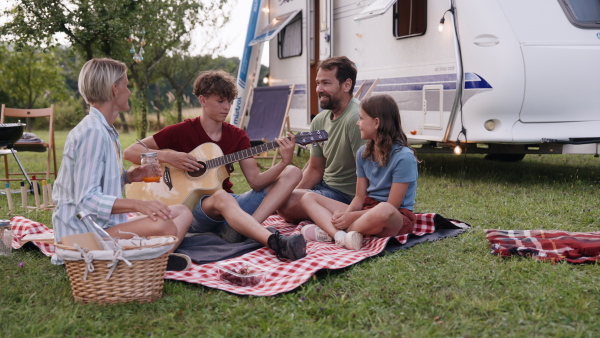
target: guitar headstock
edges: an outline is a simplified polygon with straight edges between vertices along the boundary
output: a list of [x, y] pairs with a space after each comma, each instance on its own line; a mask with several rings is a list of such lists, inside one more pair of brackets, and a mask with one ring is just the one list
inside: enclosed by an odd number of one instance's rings
[[317, 130], [319, 131], [303, 132], [299, 132], [299, 133], [295, 135], [295, 141], [297, 144], [304, 145], [325, 141], [328, 139], [328, 133], [324, 130]]

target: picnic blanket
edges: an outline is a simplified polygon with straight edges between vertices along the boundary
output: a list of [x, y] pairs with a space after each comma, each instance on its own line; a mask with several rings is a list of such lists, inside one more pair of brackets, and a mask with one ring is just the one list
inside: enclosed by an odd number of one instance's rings
[[486, 230], [486, 235], [493, 253], [502, 256], [519, 256], [530, 257], [538, 260], [556, 262], [564, 260], [575, 264], [600, 261], [600, 232], [568, 232], [553, 230]]
[[[167, 271], [164, 278], [200, 284], [241, 295], [269, 296], [293, 290], [305, 282], [320, 269], [341, 269], [386, 251], [395, 251], [399, 249], [405, 249], [425, 241], [433, 241], [452, 236], [457, 236], [471, 227], [462, 221], [449, 220], [437, 214], [427, 214], [417, 214], [417, 220], [413, 233], [395, 237], [378, 238], [366, 236], [360, 251], [347, 250], [332, 243], [307, 242], [307, 257], [296, 261], [280, 261], [271, 249], [263, 247], [231, 259], [248, 262], [268, 270], [268, 274], [263, 282], [254, 286], [239, 286], [221, 279], [221, 272], [217, 266], [218, 262], [203, 264], [193, 264], [191, 268], [185, 271]], [[42, 224], [17, 216], [12, 219], [15, 238], [13, 244], [14, 249], [20, 247], [20, 240], [25, 234], [38, 233], [47, 233], [53, 231]], [[279, 215], [272, 215], [262, 225], [269, 227], [274, 227], [283, 234], [287, 235], [300, 233], [300, 229], [311, 222], [303, 222], [297, 225], [286, 223]], [[53, 254], [53, 245], [33, 241], [45, 255]]]

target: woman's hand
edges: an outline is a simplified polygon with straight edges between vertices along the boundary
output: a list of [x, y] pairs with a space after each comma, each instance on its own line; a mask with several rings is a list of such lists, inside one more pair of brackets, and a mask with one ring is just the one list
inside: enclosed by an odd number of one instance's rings
[[341, 230], [345, 230], [350, 227], [350, 225], [356, 221], [360, 216], [357, 212], [341, 211], [336, 210], [333, 215], [331, 220], [332, 224], [336, 229]]
[[133, 168], [128, 171], [127, 175], [131, 183], [132, 182], [142, 182], [144, 177], [162, 177], [162, 171], [160, 166], [157, 162], [152, 164], [149, 164]]
[[157, 201], [146, 201], [138, 200], [139, 204], [138, 203], [137, 211], [147, 216], [155, 222], [160, 216], [163, 220], [174, 219], [170, 208], [166, 205], [161, 202]]

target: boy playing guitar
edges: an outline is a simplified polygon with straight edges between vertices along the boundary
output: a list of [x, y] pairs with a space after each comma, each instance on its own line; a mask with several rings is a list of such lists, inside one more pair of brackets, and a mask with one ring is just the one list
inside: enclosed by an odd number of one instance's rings
[[[305, 256], [306, 244], [302, 235], [283, 236], [276, 231], [273, 233], [260, 224], [284, 203], [302, 177], [300, 169], [289, 165], [292, 160], [295, 143], [295, 136], [288, 133], [289, 137], [278, 138], [276, 141], [281, 149], [281, 161], [262, 173], [253, 157], [239, 160], [240, 167], [252, 190], [240, 195], [233, 194], [231, 189], [233, 185], [228, 178], [223, 181], [222, 188], [209, 195], [203, 196], [193, 210], [193, 220], [189, 232], [227, 232], [228, 225], [237, 233], [253, 239], [274, 250], [279, 259], [297, 260]], [[188, 172], [195, 172], [203, 169], [195, 157], [190, 153], [200, 145], [209, 142], [217, 144], [225, 155], [250, 148], [250, 141], [245, 131], [225, 122], [233, 100], [238, 95], [234, 77], [223, 71], [208, 71], [200, 74], [194, 84], [193, 94], [197, 96], [203, 110], [200, 116], [164, 128], [154, 135], [141, 140], [147, 147], [156, 151], [160, 162]], [[124, 158], [136, 164], [140, 164], [140, 155], [147, 151], [142, 144], [135, 143], [124, 150]]]

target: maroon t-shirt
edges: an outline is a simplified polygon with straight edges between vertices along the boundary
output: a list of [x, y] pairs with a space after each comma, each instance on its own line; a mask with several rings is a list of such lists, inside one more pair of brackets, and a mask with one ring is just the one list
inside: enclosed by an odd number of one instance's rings
[[[187, 119], [182, 122], [166, 127], [152, 136], [160, 149], [169, 149], [181, 152], [189, 153], [202, 144], [209, 142], [217, 144], [221, 149], [225, 155], [250, 148], [250, 140], [245, 131], [223, 121], [222, 134], [221, 139], [217, 142], [213, 140], [208, 136], [203, 128], [199, 117], [192, 119]], [[223, 189], [229, 192], [232, 192], [233, 183], [227, 178], [223, 183]]]

